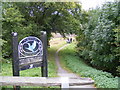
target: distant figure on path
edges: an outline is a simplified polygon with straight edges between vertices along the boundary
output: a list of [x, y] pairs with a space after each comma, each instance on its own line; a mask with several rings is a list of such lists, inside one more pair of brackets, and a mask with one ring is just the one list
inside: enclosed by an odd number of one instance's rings
[[66, 40], [67, 43], [72, 43], [72, 38], [67, 38], [67, 42]]
[[69, 43], [70, 43], [70, 41], [68, 37], [66, 42]]
[[70, 38], [70, 43], [72, 43], [72, 38]]

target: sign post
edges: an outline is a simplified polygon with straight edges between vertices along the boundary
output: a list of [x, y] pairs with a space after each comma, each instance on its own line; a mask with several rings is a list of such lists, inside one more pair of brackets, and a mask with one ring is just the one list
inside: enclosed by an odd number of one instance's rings
[[41, 39], [43, 43], [43, 64], [41, 68], [42, 77], [48, 77], [48, 71], [47, 67], [48, 69], [47, 60], [47, 35], [45, 31], [41, 31]]
[[[16, 32], [13, 32], [12, 35], [12, 46], [13, 58], [12, 62], [13, 72], [13, 76], [19, 76], [19, 64], [18, 51], [18, 36]], [[20, 86], [14, 86], [15, 90], [20, 90]]]

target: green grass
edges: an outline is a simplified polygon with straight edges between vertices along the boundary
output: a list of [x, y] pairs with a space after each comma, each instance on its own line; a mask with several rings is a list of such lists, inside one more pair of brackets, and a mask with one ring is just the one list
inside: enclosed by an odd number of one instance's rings
[[[20, 76], [25, 77], [41, 77], [41, 67], [37, 67], [39, 68], [34, 68], [21, 71], [20, 72]], [[12, 63], [3, 63], [2, 66], [2, 76], [12, 76]], [[49, 77], [53, 77], [57, 76], [56, 72], [56, 68], [53, 61], [48, 61], [48, 69]]]
[[[41, 69], [39, 66], [38, 68], [34, 68], [21, 71], [20, 72], [20, 76], [25, 77], [41, 77]], [[9, 63], [6, 63], [2, 64], [2, 76], [12, 76], [12, 64], [11, 63], [7, 64]], [[49, 77], [56, 77], [57, 75], [56, 69], [57, 71], [56, 67], [55, 62], [54, 63], [52, 59], [51, 61], [48, 61], [48, 71]], [[23, 88], [49, 88], [51, 87], [47, 87], [35, 86], [20, 86]], [[13, 88], [13, 86], [3, 86], [3, 88]], [[52, 87], [55, 88], [59, 88], [57, 87]]]
[[75, 48], [75, 44], [73, 43], [71, 44], [62, 50], [61, 50], [59, 54], [61, 62], [61, 63], [65, 64], [63, 65], [65, 66], [75, 73], [81, 76], [82, 77], [89, 77], [93, 79], [94, 81], [95, 79], [95, 86], [98, 88], [118, 88], [118, 77], [116, 77], [114, 78], [111, 74], [111, 73], [101, 71], [103, 70], [98, 70], [87, 65], [83, 62], [83, 60], [78, 57], [75, 51], [76, 51]]

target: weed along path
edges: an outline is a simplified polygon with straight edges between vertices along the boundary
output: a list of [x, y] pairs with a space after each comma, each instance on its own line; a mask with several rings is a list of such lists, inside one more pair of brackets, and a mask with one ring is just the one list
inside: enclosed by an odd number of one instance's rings
[[[83, 78], [73, 73], [68, 72], [68, 71], [63, 68], [62, 67], [60, 64], [60, 62], [59, 55], [58, 55], [60, 51], [61, 50], [69, 45], [70, 44], [67, 44], [63, 46], [56, 51], [55, 57], [56, 63], [58, 67], [58, 71], [57, 72], [58, 76], [63, 77], [68, 77], [72, 79], [80, 79], [82, 81], [88, 81], [88, 82], [93, 80], [89, 78]], [[80, 86], [74, 85], [69, 87], [72, 88], [93, 88], [91, 89], [93, 90], [93, 89], [96, 90], [93, 84], [92, 82], [92, 84], [90, 83], [91, 84], [85, 83], [82, 85], [78, 85]]]

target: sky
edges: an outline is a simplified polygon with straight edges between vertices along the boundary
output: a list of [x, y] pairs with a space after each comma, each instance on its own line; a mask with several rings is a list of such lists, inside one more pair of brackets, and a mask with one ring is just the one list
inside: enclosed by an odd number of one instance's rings
[[78, 0], [82, 3], [82, 7], [84, 10], [88, 10], [90, 8], [94, 8], [98, 6], [101, 6], [104, 2], [113, 1], [115, 0]]

